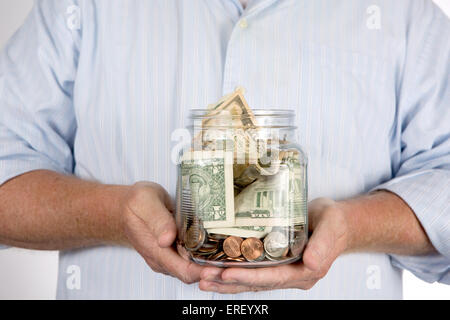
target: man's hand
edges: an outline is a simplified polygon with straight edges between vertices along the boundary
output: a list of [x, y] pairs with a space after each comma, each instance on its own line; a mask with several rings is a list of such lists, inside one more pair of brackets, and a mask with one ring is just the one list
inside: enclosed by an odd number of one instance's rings
[[236, 293], [248, 291], [258, 291], [280, 289], [295, 288], [307, 290], [313, 287], [318, 281], [324, 277], [337, 257], [347, 249], [348, 241], [348, 228], [345, 215], [338, 203], [328, 199], [317, 199], [309, 204], [309, 230], [313, 233], [303, 253], [302, 262], [270, 268], [252, 269], [231, 268], [224, 270], [213, 268], [205, 268], [201, 274], [200, 289], [207, 291], [213, 291], [221, 293]]
[[173, 247], [177, 233], [176, 225], [172, 215], [173, 210], [170, 198], [166, 191], [159, 185], [152, 183], [141, 182], [133, 186], [128, 193], [122, 205], [123, 219], [123, 224], [125, 229], [125, 233], [133, 247], [140, 253], [150, 267], [156, 272], [161, 273], [175, 277], [187, 284], [191, 284], [200, 280], [200, 274], [203, 269], [202, 267], [182, 258]]

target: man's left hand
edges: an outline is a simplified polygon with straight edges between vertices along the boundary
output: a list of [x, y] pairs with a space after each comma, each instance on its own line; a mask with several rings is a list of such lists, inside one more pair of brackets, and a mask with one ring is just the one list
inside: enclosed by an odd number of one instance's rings
[[297, 263], [276, 267], [256, 269], [231, 268], [227, 269], [205, 268], [201, 274], [201, 280], [199, 285], [201, 290], [228, 294], [252, 291], [259, 291], [294, 288], [306, 290], [311, 288], [326, 275], [335, 259], [348, 248], [348, 226], [344, 211], [339, 206], [337, 202], [327, 199], [316, 199], [309, 204], [309, 229], [312, 235], [304, 251], [302, 261]]

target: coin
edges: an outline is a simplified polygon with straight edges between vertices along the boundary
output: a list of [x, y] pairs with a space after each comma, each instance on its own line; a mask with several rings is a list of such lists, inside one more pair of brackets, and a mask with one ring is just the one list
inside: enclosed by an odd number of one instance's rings
[[220, 240], [218, 239], [216, 239], [208, 235], [207, 242], [208, 243], [217, 245], [218, 243], [219, 245]]
[[212, 255], [216, 253], [217, 253], [218, 249], [218, 247], [208, 248], [203, 248], [203, 247], [199, 249], [195, 252], [202, 255]]
[[257, 238], [248, 238], [242, 242], [241, 247], [242, 254], [248, 262], [249, 261], [258, 261], [264, 258], [264, 247], [262, 242]]
[[289, 244], [288, 239], [284, 233], [275, 231], [270, 233], [265, 237], [264, 242], [264, 248], [266, 253], [270, 256], [274, 258], [279, 258], [287, 255], [287, 254], [289, 250]]
[[276, 258], [269, 256], [271, 255], [266, 254], [265, 257], [266, 258], [271, 261], [281, 261], [285, 259], [283, 258]]
[[224, 260], [226, 261], [235, 262], [243, 262], [247, 261], [242, 257], [239, 257], [235, 258], [228, 257]]
[[225, 253], [228, 257], [235, 258], [241, 256], [241, 244], [243, 241], [243, 239], [239, 237], [233, 236], [229, 236], [223, 243], [223, 249]]
[[218, 253], [214, 254], [208, 258], [210, 259], [208, 260], [213, 260], [215, 261], [220, 259], [226, 256], [224, 252], [225, 251], [219, 251]]
[[293, 242], [291, 242], [290, 247], [291, 254], [296, 257], [300, 255], [303, 251], [307, 241], [306, 235], [305, 234], [301, 234], [294, 238]]
[[219, 240], [224, 240], [229, 236], [220, 234], [215, 234], [211, 233], [210, 235], [209, 233], [209, 237], [216, 240], [221, 241]]
[[184, 237], [184, 241], [186, 249], [190, 251], [195, 251], [202, 247], [205, 241], [206, 237], [206, 231], [201, 227], [197, 225], [191, 225], [191, 226], [186, 232]]

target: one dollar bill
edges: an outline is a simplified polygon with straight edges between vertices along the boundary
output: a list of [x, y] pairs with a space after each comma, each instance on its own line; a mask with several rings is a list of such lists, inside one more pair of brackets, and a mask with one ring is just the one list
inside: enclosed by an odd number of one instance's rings
[[183, 210], [182, 214], [188, 215], [196, 215], [202, 221], [205, 228], [214, 228], [233, 227], [235, 222], [234, 207], [233, 164], [232, 166], [233, 156], [232, 152], [218, 151], [194, 151], [185, 153], [182, 158], [181, 165], [181, 190], [183, 202], [181, 206]]

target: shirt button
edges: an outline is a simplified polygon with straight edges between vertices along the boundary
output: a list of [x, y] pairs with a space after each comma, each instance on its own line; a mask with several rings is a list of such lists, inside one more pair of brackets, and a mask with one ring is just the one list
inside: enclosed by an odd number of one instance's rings
[[240, 20], [239, 25], [241, 29], [246, 29], [248, 27], [248, 23], [247, 19], [244, 18]]

